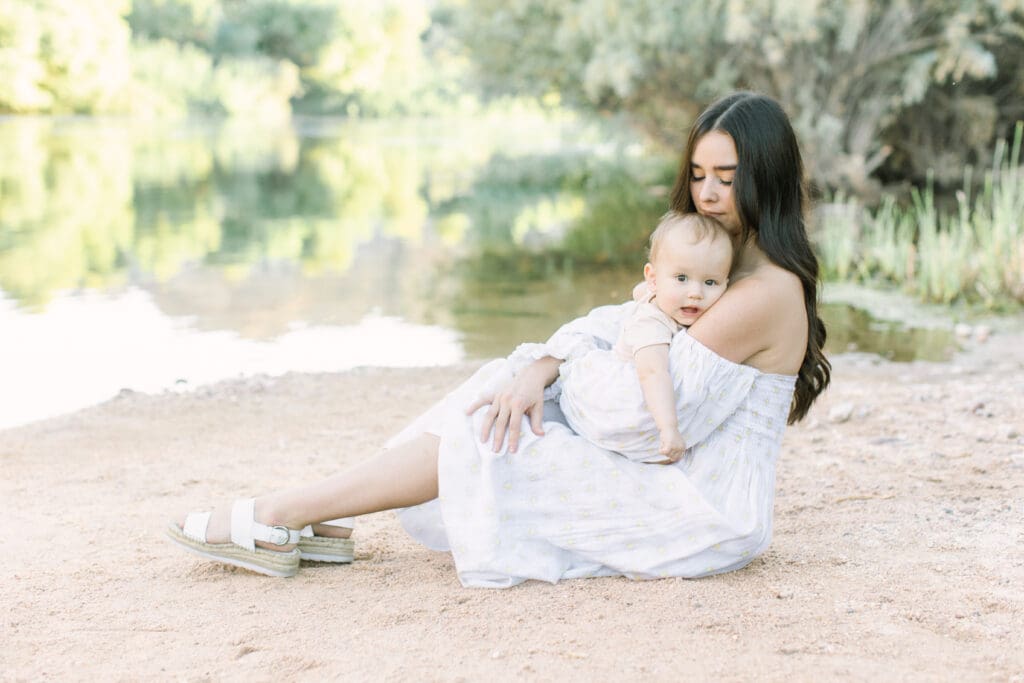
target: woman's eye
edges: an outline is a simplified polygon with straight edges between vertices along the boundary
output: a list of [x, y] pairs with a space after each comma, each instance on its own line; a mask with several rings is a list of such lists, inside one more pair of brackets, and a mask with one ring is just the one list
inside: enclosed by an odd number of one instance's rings
[[724, 186], [730, 186], [734, 183], [733, 182], [732, 180], [727, 181], [725, 180], [721, 180], [720, 183]]
[[702, 177], [692, 176], [691, 181], [695, 182], [699, 182], [704, 180], [706, 178]]

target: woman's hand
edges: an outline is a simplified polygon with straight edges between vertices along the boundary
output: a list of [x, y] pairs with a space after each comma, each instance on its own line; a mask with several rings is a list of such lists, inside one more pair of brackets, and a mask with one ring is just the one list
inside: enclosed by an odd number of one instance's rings
[[491, 405], [484, 416], [480, 436], [481, 443], [490, 439], [493, 428], [493, 452], [499, 452], [508, 433], [508, 453], [515, 453], [519, 442], [522, 417], [528, 414], [532, 431], [539, 436], [543, 435], [542, 423], [544, 398], [544, 389], [558, 376], [558, 369], [563, 360], [547, 357], [535, 361], [515, 377], [509, 385], [495, 394], [481, 397], [466, 409], [467, 414], [472, 414], [482, 406]]

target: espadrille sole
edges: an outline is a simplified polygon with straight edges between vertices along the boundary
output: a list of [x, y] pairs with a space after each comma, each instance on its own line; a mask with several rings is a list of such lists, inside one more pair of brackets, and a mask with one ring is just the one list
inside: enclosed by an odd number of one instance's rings
[[287, 551], [272, 551], [257, 547], [253, 552], [232, 543], [214, 544], [198, 541], [186, 536], [178, 526], [172, 522], [167, 527], [167, 534], [170, 539], [191, 553], [209, 559], [250, 570], [264, 575], [276, 577], [291, 577], [297, 573], [299, 566], [299, 549]]
[[354, 541], [350, 538], [335, 538], [319, 536], [301, 538], [298, 543], [298, 549], [300, 553], [300, 560], [305, 561], [337, 563], [351, 563], [354, 559]]

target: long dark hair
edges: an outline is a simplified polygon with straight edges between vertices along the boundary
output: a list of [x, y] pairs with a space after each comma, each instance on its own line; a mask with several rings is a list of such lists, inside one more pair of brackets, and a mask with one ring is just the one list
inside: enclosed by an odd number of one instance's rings
[[831, 366], [823, 351], [827, 331], [817, 313], [818, 262], [808, 240], [804, 214], [807, 198], [802, 161], [795, 134], [787, 116], [779, 104], [769, 97], [741, 91], [723, 98], [706, 108], [692, 126], [671, 200], [673, 209], [682, 212], [697, 211], [691, 195], [691, 161], [695, 145], [706, 133], [715, 130], [727, 133], [734, 142], [738, 157], [733, 189], [742, 230], [741, 245], [753, 234], [758, 245], [775, 264], [795, 274], [802, 282], [808, 322], [808, 339], [805, 355], [798, 373], [793, 401], [788, 420], [790, 424], [803, 419], [816, 398], [830, 382]]

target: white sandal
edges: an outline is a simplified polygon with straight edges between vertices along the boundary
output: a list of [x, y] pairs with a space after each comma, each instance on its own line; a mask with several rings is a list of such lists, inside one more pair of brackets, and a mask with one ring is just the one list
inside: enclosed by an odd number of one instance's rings
[[254, 520], [254, 499], [235, 500], [231, 513], [231, 543], [210, 543], [205, 540], [211, 512], [188, 513], [183, 529], [171, 522], [167, 530], [168, 537], [188, 551], [203, 557], [243, 568], [269, 576], [288, 577], [295, 575], [298, 570], [300, 554], [297, 548], [287, 551], [269, 550], [254, 546], [257, 540], [280, 546], [297, 543], [301, 540], [300, 531], [280, 526], [267, 526]]
[[[298, 545], [301, 560], [306, 561], [338, 563], [351, 563], [354, 559], [354, 541], [350, 538], [339, 538], [314, 535], [311, 524], [301, 530]], [[354, 521], [352, 517], [321, 522], [320, 524], [351, 529]]]

